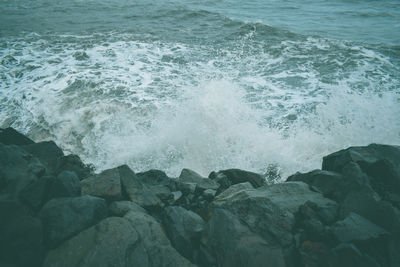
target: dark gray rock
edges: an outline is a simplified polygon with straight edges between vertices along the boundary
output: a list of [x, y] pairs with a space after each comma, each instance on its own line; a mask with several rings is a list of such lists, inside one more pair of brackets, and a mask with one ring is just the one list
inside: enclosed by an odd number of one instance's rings
[[146, 210], [141, 207], [135, 203], [130, 201], [114, 201], [116, 202], [112, 202], [109, 207], [110, 214], [121, 217], [125, 215], [128, 211], [137, 212], [147, 213]]
[[245, 190], [250, 190], [255, 188], [248, 182], [244, 182], [246, 183], [239, 183], [231, 186], [217, 195], [216, 200], [227, 199], [239, 192]]
[[123, 189], [128, 196], [130, 200], [141, 206], [145, 208], [150, 208], [161, 207], [164, 205], [159, 198], [144, 184], [140, 180], [130, 168], [126, 165], [123, 165], [117, 168], [120, 176]]
[[67, 193], [67, 196], [79, 196], [81, 193], [81, 188], [78, 176], [74, 172], [70, 171], [62, 171], [57, 177], [57, 179], [60, 183]]
[[111, 200], [118, 200], [122, 198], [122, 191], [121, 180], [118, 168], [110, 169], [104, 171], [99, 174], [91, 176], [81, 181], [81, 186], [82, 194], [86, 194], [100, 197]]
[[216, 190], [219, 188], [219, 184], [211, 179], [205, 178], [201, 176], [197, 173], [189, 169], [183, 169], [179, 177], [179, 181], [185, 183], [192, 183], [196, 184], [196, 190], [198, 190], [201, 192], [208, 189]]
[[264, 177], [259, 174], [252, 172], [242, 170], [238, 169], [226, 169], [228, 170], [223, 170], [218, 172], [214, 172], [210, 173], [209, 178], [215, 180], [221, 185], [221, 189], [225, 189], [232, 185], [240, 183], [250, 182], [254, 188], [256, 188], [262, 186], [266, 184], [266, 181]]
[[132, 266], [141, 266], [145, 267], [150, 266], [148, 255], [143, 245], [140, 240], [137, 232], [129, 221], [123, 218], [111, 217], [104, 220], [92, 227], [78, 234], [65, 242], [55, 249], [48, 253], [43, 266], [46, 267], [51, 267], [55, 266], [59, 267], [82, 266], [102, 266], [106, 267], [111, 266], [119, 267]]
[[227, 210], [215, 208], [211, 219], [208, 224], [208, 233], [207, 238], [204, 242], [209, 251], [215, 256], [217, 262], [217, 266], [226, 267], [253, 266], [278, 267], [285, 266], [285, 263], [282, 248], [272, 246], [269, 244], [259, 236], [253, 233], [249, 228], [242, 224], [236, 216]]
[[39, 216], [44, 225], [45, 241], [48, 247], [56, 247], [58, 244], [79, 232], [93, 225], [107, 216], [107, 206], [104, 199], [85, 195], [80, 197], [70, 198], [61, 198], [50, 200], [42, 209], [39, 214]]
[[213, 200], [215, 196], [217, 191], [212, 189], [208, 189], [204, 191], [203, 194], [204, 198], [209, 201]]
[[199, 248], [200, 244], [200, 239], [201, 235], [205, 228], [205, 222], [200, 216], [193, 212], [178, 206], [172, 206], [165, 208], [164, 213], [163, 224], [166, 230], [167, 235], [169, 238], [173, 246], [180, 254], [189, 259], [193, 261], [194, 255], [194, 251]]
[[20, 145], [18, 146], [32, 144], [35, 142], [30, 139], [22, 134], [18, 132], [14, 129], [10, 127], [4, 129], [0, 129], [0, 143], [1, 143], [5, 145]]
[[330, 257], [325, 263], [326, 265], [327, 262], [328, 266], [352, 267], [358, 266], [367, 267], [380, 267], [383, 265], [378, 264], [375, 260], [367, 255], [364, 255], [355, 245], [347, 243], [343, 243], [334, 248]]
[[170, 242], [166, 236], [161, 226], [154, 218], [149, 215], [145, 213], [139, 212], [134, 212], [130, 211], [123, 217], [129, 221], [134, 228], [138, 234], [141, 240], [147, 256], [148, 260], [148, 266], [157, 267], [171, 267], [175, 266], [179, 267], [188, 266], [195, 266], [183, 257], [172, 247]]
[[155, 170], [153, 169], [145, 172], [137, 173], [136, 175], [140, 181], [148, 186], [153, 186], [162, 185], [169, 186], [172, 182], [170, 178], [164, 172], [160, 170]]
[[39, 159], [41, 163], [45, 166], [48, 174], [53, 175], [57, 175], [57, 172], [56, 174], [58, 159], [65, 155], [64, 154], [61, 149], [52, 141], [44, 141], [46, 142], [41, 142], [27, 145], [23, 146], [24, 149]]
[[8, 263], [12, 265], [20, 267], [29, 266], [41, 266], [44, 256], [43, 235], [42, 224], [40, 220], [31, 216], [21, 205], [13, 201], [0, 201], [0, 262]]
[[59, 158], [58, 159], [57, 164], [57, 168], [56, 173], [57, 175], [64, 171], [71, 171], [75, 173], [78, 177], [81, 180], [88, 177], [92, 174], [93, 168], [93, 167], [89, 165], [85, 165], [77, 155], [70, 154], [70, 155], [63, 156]]

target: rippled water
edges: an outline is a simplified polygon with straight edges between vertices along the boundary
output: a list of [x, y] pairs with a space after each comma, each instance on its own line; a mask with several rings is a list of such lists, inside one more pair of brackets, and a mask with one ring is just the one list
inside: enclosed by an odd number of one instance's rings
[[95, 0], [91, 1], [0, 1], [0, 127], [13, 126], [38, 141], [52, 139], [68, 152], [80, 154], [86, 162], [94, 164], [98, 170], [126, 163], [136, 171], [156, 168], [165, 170], [171, 175], [177, 175], [182, 167], [189, 167], [205, 175], [212, 170], [234, 167], [263, 172], [275, 165], [283, 177], [297, 170], [304, 171], [319, 167], [323, 155], [351, 145], [365, 145], [372, 142], [400, 144], [400, 1], [260, 1], [156, 1]]

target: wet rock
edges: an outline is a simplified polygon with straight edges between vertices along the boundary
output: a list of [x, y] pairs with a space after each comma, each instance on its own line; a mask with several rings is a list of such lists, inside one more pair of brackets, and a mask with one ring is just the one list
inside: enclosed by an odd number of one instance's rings
[[130, 200], [143, 207], [146, 208], [162, 207], [163, 205], [160, 199], [151, 191], [140, 181], [132, 170], [126, 165], [121, 165], [123, 166], [118, 167], [119, 175], [120, 175], [123, 189], [128, 196]]
[[147, 214], [140, 212], [132, 212], [130, 211], [124, 216], [131, 224], [139, 235], [146, 253], [148, 259], [149, 265], [153, 267], [174, 266], [180, 267], [181, 266], [195, 266], [183, 257], [172, 247], [170, 242], [166, 236], [161, 226], [154, 218]]
[[172, 196], [171, 200], [171, 204], [173, 204], [180, 200], [180, 199], [182, 196], [183, 195], [181, 191], [173, 191], [175, 192], [171, 192]]
[[14, 129], [10, 127], [9, 128], [1, 129], [0, 130], [0, 143], [4, 144], [5, 145], [17, 145], [21, 146], [22, 145], [27, 145], [32, 144], [35, 142], [18, 132]]
[[116, 201], [112, 203], [111, 203], [109, 207], [110, 214], [121, 217], [125, 215], [128, 211], [137, 212], [147, 213], [146, 210], [141, 207], [135, 203], [130, 201]]
[[324, 243], [318, 242], [307, 241], [309, 240], [303, 242], [299, 248], [299, 252], [301, 259], [302, 265], [305, 267], [315, 267], [330, 266], [327, 263], [330, 253], [329, 247], [327, 247]]
[[56, 172], [58, 159], [64, 155], [61, 149], [52, 141], [47, 141], [45, 142], [41, 142], [27, 145], [23, 146], [24, 149], [39, 159], [42, 164], [46, 167], [47, 173], [51, 175], [56, 175], [57, 173]]
[[86, 194], [101, 197], [107, 199], [117, 200], [121, 199], [122, 195], [122, 191], [121, 182], [119, 171], [116, 167], [113, 169], [109, 169], [104, 171], [99, 174], [89, 177], [81, 181], [82, 194]]
[[107, 207], [105, 201], [100, 198], [85, 195], [80, 197], [70, 198], [61, 198], [50, 200], [42, 209], [39, 214], [39, 216], [43, 223], [44, 227], [45, 241], [48, 247], [55, 247], [60, 243], [77, 233], [93, 225], [107, 216]]
[[216, 200], [228, 199], [232, 196], [241, 191], [246, 190], [250, 190], [255, 188], [248, 182], [244, 182], [246, 183], [241, 183], [233, 185], [228, 188], [221, 193], [217, 195]]
[[254, 234], [249, 228], [242, 224], [236, 216], [227, 210], [215, 208], [211, 219], [208, 224], [208, 231], [207, 240], [205, 242], [207, 247], [215, 256], [218, 266], [229, 267], [250, 266], [267, 266], [276, 267], [285, 266], [285, 263], [282, 251], [279, 247], [274, 247], [269, 244], [259, 236]]
[[170, 178], [164, 172], [160, 170], [155, 170], [153, 169], [145, 172], [137, 173], [136, 175], [140, 181], [148, 186], [153, 186], [162, 185], [169, 186], [172, 182]]
[[203, 194], [204, 198], [209, 201], [213, 200], [215, 196], [217, 191], [216, 190], [208, 189], [204, 191]]
[[219, 184], [211, 179], [205, 178], [201, 176], [197, 173], [189, 169], [183, 169], [179, 177], [179, 181], [185, 183], [192, 183], [196, 184], [196, 190], [203, 191], [209, 189], [216, 190], [219, 188]]
[[31, 216], [21, 205], [14, 201], [0, 201], [0, 262], [8, 263], [13, 266], [23, 267], [26, 266], [41, 266], [44, 257], [43, 234], [43, 228], [40, 220]]
[[165, 226], [166, 232], [173, 246], [180, 254], [189, 259], [193, 261], [194, 255], [194, 250], [198, 249], [200, 245], [200, 240], [201, 234], [205, 228], [205, 223], [200, 216], [193, 212], [177, 206], [172, 206], [165, 208], [164, 212], [163, 225]]
[[214, 172], [210, 173], [209, 178], [214, 180], [218, 182], [221, 186], [222, 188], [220, 189], [225, 189], [234, 184], [249, 182], [255, 188], [262, 186], [266, 184], [266, 181], [264, 177], [259, 174], [251, 172], [238, 169], [226, 169], [228, 170], [223, 170], [218, 172]]
[[357, 247], [352, 244], [345, 243], [339, 245], [332, 250], [332, 254], [327, 262], [329, 266], [352, 267], [356, 266], [371, 267], [378, 267], [382, 266], [373, 259], [367, 255], [364, 255]]
[[70, 171], [62, 171], [57, 177], [57, 179], [61, 184], [67, 193], [66, 197], [67, 196], [79, 196], [81, 193], [81, 187], [78, 176], [74, 172]]
[[67, 267], [74, 266], [102, 266], [106, 267], [111, 266], [119, 267], [132, 266], [144, 266], [142, 267], [153, 266], [148, 262], [150, 261], [143, 245], [140, 240], [137, 232], [129, 221], [123, 218], [113, 217], [106, 219], [68, 240], [55, 249], [49, 252], [44, 263], [43, 267], [63, 266]]
[[70, 155], [63, 156], [59, 158], [58, 157], [57, 165], [57, 169], [56, 171], [57, 175], [64, 171], [71, 171], [75, 173], [78, 177], [81, 180], [91, 175], [92, 171], [92, 167], [88, 165], [85, 165], [77, 155], [70, 154]]

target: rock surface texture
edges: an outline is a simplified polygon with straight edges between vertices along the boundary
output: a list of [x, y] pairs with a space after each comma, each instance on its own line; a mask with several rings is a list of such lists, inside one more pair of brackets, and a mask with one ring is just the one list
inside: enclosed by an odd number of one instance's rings
[[173, 267], [188, 266], [211, 267], [270, 267], [400, 267], [400, 147], [374, 144], [364, 147], [351, 147], [324, 157], [321, 170], [314, 170], [308, 173], [297, 173], [289, 177], [286, 182], [271, 184], [262, 175], [238, 169], [232, 169], [213, 172], [206, 178], [189, 169], [184, 169], [178, 178], [170, 178], [163, 171], [153, 170], [137, 173], [125, 165], [96, 174], [75, 155], [65, 155], [54, 142], [35, 142], [11, 128], [0, 130], [0, 266], [72, 266], [104, 266]]

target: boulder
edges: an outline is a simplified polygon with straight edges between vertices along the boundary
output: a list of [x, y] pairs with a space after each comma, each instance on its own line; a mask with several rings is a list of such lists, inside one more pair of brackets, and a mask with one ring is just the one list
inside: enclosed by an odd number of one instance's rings
[[45, 241], [48, 247], [55, 247], [63, 241], [71, 237], [81, 231], [95, 224], [100, 220], [107, 216], [107, 206], [104, 199], [86, 195], [81, 197], [69, 198], [59, 198], [50, 200], [42, 209], [39, 214], [39, 216], [43, 223], [44, 227], [44, 233]]
[[217, 195], [216, 200], [228, 199], [232, 196], [241, 191], [246, 190], [250, 190], [255, 188], [248, 182], [244, 182], [246, 183], [239, 183], [231, 186]]
[[200, 244], [200, 240], [201, 234], [205, 228], [205, 223], [201, 217], [195, 213], [178, 206], [172, 206], [165, 208], [164, 213], [163, 224], [166, 230], [167, 235], [169, 238], [173, 246], [180, 254], [189, 259], [193, 261], [194, 255], [194, 251], [199, 248]]
[[105, 267], [112, 266], [116, 267], [135, 266], [145, 267], [150, 266], [148, 255], [140, 239], [138, 234], [130, 222], [124, 218], [110, 217], [100, 222], [96, 225], [78, 234], [65, 242], [55, 249], [48, 252], [43, 266], [47, 267], [94, 266]]
[[14, 129], [10, 127], [4, 129], [0, 129], [0, 143], [1, 143], [5, 145], [20, 145], [18, 146], [32, 144], [35, 142], [30, 139], [22, 134], [18, 132]]
[[57, 164], [57, 168], [56, 173], [57, 175], [64, 171], [71, 171], [75, 173], [78, 177], [81, 180], [91, 175], [93, 170], [93, 167], [89, 165], [85, 165], [81, 160], [79, 156], [71, 154], [69, 155], [63, 156], [59, 158], [58, 159]]
[[147, 213], [144, 209], [135, 203], [130, 201], [115, 201], [110, 204], [109, 209], [110, 214], [111, 214], [115, 216], [123, 217], [126, 213], [130, 211], [134, 212], [138, 212]]
[[271, 245], [260, 237], [252, 232], [249, 228], [242, 224], [234, 214], [226, 210], [218, 208], [215, 208], [211, 219], [208, 223], [207, 238], [204, 242], [209, 251], [215, 256], [217, 262], [217, 266], [226, 267], [235, 267], [244, 266], [253, 267], [263, 266], [280, 267], [286, 266], [285, 263], [282, 249]]
[[139, 212], [134, 212], [130, 211], [124, 216], [131, 224], [139, 235], [142, 242], [148, 258], [148, 266], [156, 267], [171, 266], [181, 267], [185, 266], [195, 266], [189, 261], [183, 257], [172, 247], [170, 242], [166, 236], [161, 226], [154, 218], [149, 215], [145, 213]]
[[203, 195], [203, 196], [207, 201], [211, 201], [213, 200], [215, 196], [217, 191], [212, 189], [208, 189], [204, 191], [202, 195]]
[[69, 171], [62, 171], [57, 177], [57, 179], [61, 185], [67, 193], [67, 196], [79, 196], [81, 193], [81, 187], [78, 176], [77, 176], [75, 172]]
[[201, 176], [197, 173], [189, 169], [183, 169], [179, 177], [179, 181], [185, 183], [192, 183], [196, 184], [196, 190], [203, 191], [209, 189], [216, 190], [219, 188], [219, 184], [211, 179], [205, 178]]
[[214, 180], [218, 182], [221, 186], [221, 189], [225, 189], [234, 184], [249, 182], [255, 188], [262, 186], [266, 184], [266, 180], [262, 175], [252, 172], [242, 170], [238, 169], [226, 169], [228, 170], [223, 170], [218, 172], [214, 172], [210, 173], [209, 178]]
[[148, 186], [152, 186], [163, 185], [168, 186], [170, 185], [172, 181], [164, 172], [160, 170], [155, 170], [153, 169], [145, 172], [137, 173], [136, 175], [140, 181]]
[[41, 221], [39, 219], [32, 217], [24, 207], [14, 201], [0, 201], [0, 262], [8, 263], [13, 266], [23, 267], [26, 266], [41, 266], [44, 257], [43, 234], [43, 229]]
[[380, 267], [383, 266], [379, 264], [373, 259], [367, 255], [363, 254], [355, 245], [347, 243], [343, 243], [334, 248], [329, 258], [325, 263], [329, 266], [352, 267], [356, 266], [369, 267]]
[[163, 205], [161, 201], [153, 192], [149, 190], [147, 186], [141, 182], [133, 171], [126, 165], [121, 165], [123, 166], [118, 167], [119, 174], [121, 179], [122, 187], [125, 192], [128, 196], [130, 200], [143, 207], [146, 208], [162, 207]]
[[45, 166], [48, 174], [53, 175], [57, 175], [56, 171], [57, 169], [57, 165], [58, 159], [64, 155], [61, 149], [52, 141], [47, 141], [43, 142], [35, 143], [23, 146], [24, 150], [25, 150], [33, 155], [39, 159], [41, 163]]
[[121, 199], [122, 195], [121, 180], [118, 168], [110, 169], [104, 171], [99, 174], [91, 176], [81, 181], [82, 194], [86, 194], [112, 200], [117, 200]]

